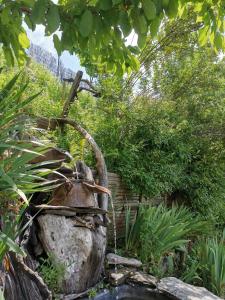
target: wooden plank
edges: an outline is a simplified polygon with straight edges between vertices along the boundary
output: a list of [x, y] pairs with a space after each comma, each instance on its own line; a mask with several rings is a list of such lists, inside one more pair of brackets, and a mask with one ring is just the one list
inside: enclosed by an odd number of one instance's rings
[[72, 213], [89, 214], [104, 214], [104, 216], [107, 212], [108, 211], [99, 208], [91, 207], [76, 207], [58, 206], [54, 206], [42, 204], [43, 205], [37, 205], [34, 207], [38, 209], [41, 211], [45, 210], [52, 211], [64, 211]]

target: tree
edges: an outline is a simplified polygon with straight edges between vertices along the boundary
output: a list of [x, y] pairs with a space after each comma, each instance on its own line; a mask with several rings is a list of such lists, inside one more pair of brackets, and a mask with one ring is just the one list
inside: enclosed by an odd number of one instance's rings
[[[51, 0], [2, 0], [0, 4], [0, 43], [2, 43], [5, 56], [9, 64], [14, 64], [15, 57], [21, 65], [26, 59], [25, 49], [29, 47], [29, 41], [23, 27], [23, 21], [27, 24], [30, 29], [34, 30], [37, 24], [41, 24], [45, 26], [46, 35], [53, 35], [54, 44], [59, 56], [65, 49], [72, 53], [76, 52], [81, 56], [83, 64], [92, 62], [103, 68], [121, 75], [125, 72], [129, 72], [133, 69], [138, 69], [139, 65], [138, 61], [134, 55], [145, 46], [147, 35], [150, 30], [151, 38], [157, 36], [161, 22], [167, 18], [184, 17], [190, 9], [196, 13], [196, 17], [195, 21], [199, 23], [199, 40], [201, 45], [205, 45], [208, 40], [214, 45], [217, 52], [224, 47], [224, 36], [225, 18], [224, 0], [194, 0], [190, 1], [180, 0], [80, 0], [59, 0], [57, 5]], [[138, 47], [126, 46], [126, 38], [132, 31], [133, 29], [138, 36]], [[62, 34], [57, 34], [59, 30]]]
[[[140, 93], [137, 97], [129, 95], [129, 99], [120, 97], [118, 101], [113, 97], [116, 91], [115, 84], [110, 88], [107, 84], [108, 99], [103, 102], [104, 114], [100, 122], [96, 124], [94, 137], [104, 152], [108, 169], [120, 174], [127, 185], [134, 191], [146, 196], [151, 197], [162, 195], [166, 197], [169, 204], [176, 202], [184, 203], [192, 207], [194, 211], [202, 213], [205, 217], [214, 219], [218, 223], [223, 222], [224, 216], [224, 173], [225, 169], [224, 158], [224, 106], [225, 102], [224, 83], [224, 61], [212, 52], [211, 47], [199, 47], [195, 31], [191, 34], [186, 29], [188, 24], [183, 24], [180, 20], [168, 25], [163, 31], [170, 33], [178, 24], [179, 32], [176, 36], [160, 39], [160, 46], [155, 52], [154, 43], [146, 53], [152, 55], [146, 56], [141, 69], [132, 80], [138, 79], [141, 84], [139, 91], [135, 88], [135, 93]], [[123, 89], [122, 94], [127, 90]]]

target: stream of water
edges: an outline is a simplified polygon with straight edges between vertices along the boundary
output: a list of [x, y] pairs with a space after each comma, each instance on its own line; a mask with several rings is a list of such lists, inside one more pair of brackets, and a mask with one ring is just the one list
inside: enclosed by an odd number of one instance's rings
[[[117, 237], [116, 224], [115, 209], [114, 205], [113, 196], [111, 195], [109, 196], [110, 200], [112, 209], [113, 225], [114, 242], [114, 251], [116, 255], [117, 253]], [[115, 271], [117, 274], [117, 265], [115, 262]]]
[[[116, 222], [115, 209], [113, 200], [113, 196], [111, 195], [109, 196], [111, 203], [112, 211], [113, 221], [113, 225], [114, 241], [114, 253], [117, 254], [117, 239]], [[115, 298], [116, 300], [119, 299], [118, 292], [118, 287], [115, 287]], [[115, 261], [115, 267], [114, 265], [115, 271], [116, 274], [118, 271], [117, 267], [117, 263]]]

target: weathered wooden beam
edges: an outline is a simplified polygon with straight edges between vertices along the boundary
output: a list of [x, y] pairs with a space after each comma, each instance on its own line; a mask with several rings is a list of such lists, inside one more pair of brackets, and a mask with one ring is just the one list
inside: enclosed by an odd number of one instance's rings
[[35, 208], [41, 212], [45, 211], [47, 213], [67, 215], [74, 216], [78, 213], [81, 214], [103, 214], [103, 215], [107, 214], [107, 211], [100, 208], [93, 207], [82, 207], [84, 208], [76, 207], [59, 206], [55, 206], [43, 204], [41, 205], [36, 205]]
[[77, 94], [78, 89], [83, 75], [83, 73], [82, 71], [78, 71], [74, 79], [72, 86], [70, 90], [69, 96], [67, 100], [64, 105], [61, 117], [64, 118], [66, 118], [68, 116], [71, 103], [73, 103]]

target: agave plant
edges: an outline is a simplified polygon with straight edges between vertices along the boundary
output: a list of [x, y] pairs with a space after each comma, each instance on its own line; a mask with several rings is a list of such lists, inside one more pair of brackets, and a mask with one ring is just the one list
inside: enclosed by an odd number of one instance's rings
[[[37, 94], [25, 99], [21, 97], [27, 86], [27, 83], [19, 87], [15, 85], [20, 74], [17, 74], [0, 92], [0, 208], [0, 222], [0, 263], [8, 249], [21, 253], [23, 253], [15, 242], [16, 237], [18, 233], [16, 225], [18, 221], [17, 214], [18, 207], [24, 203], [28, 204], [28, 195], [36, 191], [49, 189], [49, 181], [43, 178], [49, 171], [39, 164], [34, 165], [29, 163], [34, 157], [41, 154], [46, 150], [46, 146], [40, 144], [35, 146], [31, 142], [23, 141], [15, 137], [27, 130], [25, 123], [25, 119], [23, 115], [23, 109], [33, 100], [39, 95]], [[10, 219], [10, 222], [3, 222], [7, 219]]]

